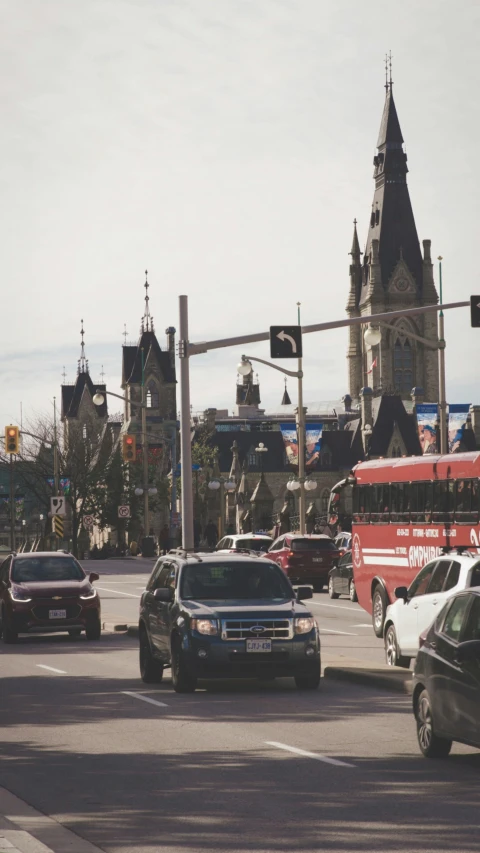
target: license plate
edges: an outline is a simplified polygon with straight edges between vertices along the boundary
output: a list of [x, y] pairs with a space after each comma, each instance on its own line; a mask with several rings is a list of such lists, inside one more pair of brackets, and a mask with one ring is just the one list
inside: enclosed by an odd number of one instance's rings
[[246, 639], [246, 651], [252, 653], [272, 652], [271, 639]]
[[322, 563], [323, 559], [318, 557], [317, 558], [313, 558], [312, 561], [316, 563]]
[[49, 610], [49, 619], [66, 619], [66, 610], [64, 609], [62, 610]]

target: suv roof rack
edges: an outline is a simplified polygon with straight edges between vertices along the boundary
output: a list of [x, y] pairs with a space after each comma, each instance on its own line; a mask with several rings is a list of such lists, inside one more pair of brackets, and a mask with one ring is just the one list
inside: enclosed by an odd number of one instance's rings
[[453, 552], [457, 552], [460, 556], [466, 553], [469, 556], [475, 556], [471, 553], [471, 549], [476, 546], [470, 544], [468, 545], [464, 545], [444, 546], [440, 549], [442, 555], [447, 555]]

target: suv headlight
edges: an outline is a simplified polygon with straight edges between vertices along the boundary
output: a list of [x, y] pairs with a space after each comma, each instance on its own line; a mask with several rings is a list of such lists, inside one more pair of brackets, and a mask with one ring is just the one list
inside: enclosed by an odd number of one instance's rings
[[304, 634], [309, 633], [313, 629], [315, 625], [315, 621], [313, 617], [300, 617], [295, 619], [294, 625], [296, 634]]
[[80, 595], [80, 599], [85, 600], [92, 599], [97, 596], [97, 592], [95, 588], [91, 587], [84, 595]]
[[217, 620], [205, 619], [197, 619], [195, 618], [191, 620], [191, 627], [199, 633], [205, 635], [218, 635], [218, 625]]
[[10, 596], [13, 601], [24, 602], [30, 602], [32, 599], [26, 591], [19, 587], [12, 585], [9, 589]]

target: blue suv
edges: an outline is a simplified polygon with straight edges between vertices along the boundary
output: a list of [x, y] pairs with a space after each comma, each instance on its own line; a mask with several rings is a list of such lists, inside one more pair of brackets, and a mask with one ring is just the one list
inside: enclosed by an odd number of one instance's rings
[[299, 587], [296, 592], [280, 568], [267, 559], [247, 556], [218, 554], [188, 554], [182, 551], [176, 551], [158, 559], [141, 599], [139, 623], [140, 655], [140, 669], [142, 680], [147, 683], [159, 683], [165, 667], [171, 666], [174, 691], [181, 693], [194, 692], [199, 678], [269, 678], [291, 676], [299, 689], [317, 689], [320, 681], [320, 641], [318, 627], [313, 616], [301, 601], [312, 597], [311, 587]]

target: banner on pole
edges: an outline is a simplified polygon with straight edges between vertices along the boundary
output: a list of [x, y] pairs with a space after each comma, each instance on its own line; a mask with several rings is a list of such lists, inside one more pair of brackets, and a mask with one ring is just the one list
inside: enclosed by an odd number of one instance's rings
[[469, 412], [470, 404], [449, 404], [448, 427], [448, 444], [450, 453], [458, 451], [460, 444], [463, 440], [463, 436]]
[[319, 458], [323, 428], [323, 424], [317, 423], [319, 424], [306, 424], [306, 467], [311, 468], [315, 466]]
[[298, 440], [296, 426], [291, 424], [281, 424], [280, 427], [284, 443], [284, 446], [288, 464], [298, 467]]
[[437, 454], [436, 426], [438, 410], [437, 404], [422, 404], [416, 406], [416, 410], [418, 429], [419, 440], [423, 454]]

